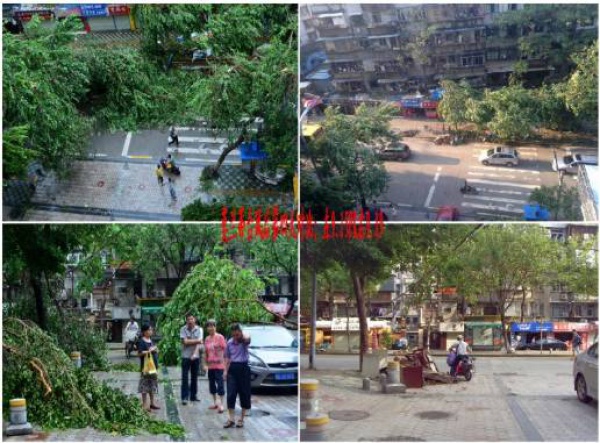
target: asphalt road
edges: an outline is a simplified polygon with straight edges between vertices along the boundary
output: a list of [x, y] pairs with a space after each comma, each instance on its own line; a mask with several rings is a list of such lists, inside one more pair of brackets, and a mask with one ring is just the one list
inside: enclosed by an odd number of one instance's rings
[[[518, 166], [513, 167], [499, 166], [485, 166], [479, 163], [477, 157], [482, 150], [493, 148], [496, 144], [486, 143], [472, 143], [455, 146], [435, 145], [431, 139], [418, 136], [403, 139], [411, 147], [412, 157], [404, 162], [385, 162], [386, 169], [390, 177], [388, 189], [379, 199], [396, 205], [399, 211], [386, 211], [391, 220], [403, 220], [402, 211], [413, 211], [420, 214], [433, 213], [441, 206], [447, 205], [457, 207], [463, 219], [493, 220], [512, 219], [520, 219], [523, 214], [523, 208], [533, 190], [543, 185], [554, 186], [558, 184], [558, 175], [550, 168], [555, 149], [539, 146], [516, 146], [521, 160]], [[476, 195], [464, 195], [459, 191], [465, 180], [478, 191]], [[566, 176], [564, 183], [571, 186], [576, 184], [575, 176]], [[558, 153], [563, 152], [561, 148], [556, 148]]]
[[[326, 439], [333, 441], [598, 441], [598, 402], [587, 404], [579, 402], [573, 387], [572, 362], [568, 357], [479, 357], [476, 361], [476, 371], [472, 380], [448, 385], [429, 385], [422, 388], [409, 389], [406, 394], [382, 395], [376, 383], [372, 382], [370, 392], [362, 391], [362, 379], [348, 371], [358, 369], [358, 356], [319, 355], [316, 359], [318, 371], [304, 371], [304, 376], [320, 380], [320, 409], [330, 414], [331, 420], [326, 432]], [[442, 356], [433, 358], [441, 372], [449, 369]], [[303, 368], [307, 360], [303, 355]]]

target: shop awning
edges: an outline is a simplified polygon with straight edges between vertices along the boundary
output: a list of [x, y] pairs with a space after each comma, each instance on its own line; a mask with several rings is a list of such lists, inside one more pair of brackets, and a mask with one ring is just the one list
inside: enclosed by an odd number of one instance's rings
[[149, 307], [142, 306], [141, 309], [142, 315], [147, 314], [159, 314], [163, 312], [164, 308], [161, 306], [147, 306]]

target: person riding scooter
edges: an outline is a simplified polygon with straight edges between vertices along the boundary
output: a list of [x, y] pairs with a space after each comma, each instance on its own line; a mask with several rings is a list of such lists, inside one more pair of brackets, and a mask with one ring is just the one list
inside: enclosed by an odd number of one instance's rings
[[180, 175], [181, 173], [180, 169], [176, 165], [173, 158], [172, 158], [171, 154], [168, 154], [167, 158], [161, 158], [160, 163], [162, 165], [163, 169], [169, 173], [176, 175]]
[[450, 351], [454, 350], [456, 353], [456, 357], [451, 367], [450, 375], [453, 377], [456, 377], [457, 368], [460, 362], [468, 358], [468, 345], [464, 340], [462, 335], [457, 335], [457, 342], [451, 346]]

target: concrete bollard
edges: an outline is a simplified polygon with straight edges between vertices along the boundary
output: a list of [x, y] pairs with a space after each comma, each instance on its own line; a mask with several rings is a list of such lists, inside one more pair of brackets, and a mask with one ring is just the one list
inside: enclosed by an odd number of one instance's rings
[[26, 400], [23, 398], [18, 398], [9, 400], [10, 412], [10, 423], [5, 431], [8, 436], [31, 434], [33, 431], [31, 424], [27, 420]]
[[370, 384], [371, 380], [368, 378], [364, 378], [363, 381], [363, 390], [370, 391]]
[[399, 362], [394, 361], [387, 363], [387, 371], [388, 383], [391, 384], [395, 384], [400, 383], [400, 367]]
[[306, 428], [301, 430], [300, 441], [328, 441], [325, 435], [325, 431], [329, 423], [329, 419], [328, 415], [319, 413], [319, 414], [312, 415], [306, 418]]
[[305, 420], [307, 416], [315, 412], [316, 408], [316, 404], [318, 393], [319, 381], [315, 379], [304, 379], [300, 381], [300, 420], [303, 421]]
[[81, 368], [82, 365], [81, 354], [80, 352], [74, 351], [75, 352], [71, 352], [70, 356], [73, 363], [76, 368]]

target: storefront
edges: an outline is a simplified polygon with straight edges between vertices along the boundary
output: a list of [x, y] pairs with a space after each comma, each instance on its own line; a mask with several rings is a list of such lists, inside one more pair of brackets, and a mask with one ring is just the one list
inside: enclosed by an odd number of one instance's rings
[[570, 349], [574, 329], [581, 336], [582, 342], [580, 349], [583, 350], [587, 349], [589, 345], [592, 345], [597, 335], [597, 326], [592, 323], [559, 322], [554, 322], [553, 325], [554, 338], [561, 341], [566, 342]]
[[463, 335], [465, 327], [464, 322], [440, 322], [438, 330], [434, 334], [439, 334], [439, 339], [436, 340], [436, 335], [432, 336], [431, 348], [445, 350], [449, 348], [457, 339], [458, 335]]
[[503, 345], [502, 330], [502, 324], [499, 322], [465, 322], [464, 327], [465, 331], [464, 336], [465, 340], [471, 347], [475, 351], [497, 350], [501, 350]]
[[553, 322], [530, 322], [518, 323], [516, 322], [511, 324], [511, 329], [514, 339], [513, 341], [515, 346], [519, 343], [524, 344], [530, 343], [552, 335], [553, 329]]

